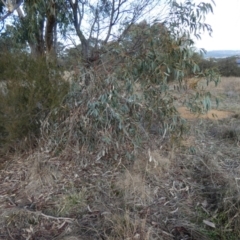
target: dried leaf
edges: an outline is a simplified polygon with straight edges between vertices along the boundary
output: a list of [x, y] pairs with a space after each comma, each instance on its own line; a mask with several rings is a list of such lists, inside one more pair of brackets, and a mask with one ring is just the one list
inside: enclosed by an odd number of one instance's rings
[[213, 227], [211, 228], [216, 228], [215, 224], [214, 223], [207, 220], [203, 220], [203, 223], [207, 225], [208, 226]]

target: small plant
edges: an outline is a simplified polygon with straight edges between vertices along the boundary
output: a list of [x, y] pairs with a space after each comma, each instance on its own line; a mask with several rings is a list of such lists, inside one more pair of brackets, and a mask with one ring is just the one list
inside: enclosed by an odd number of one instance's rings
[[86, 199], [87, 194], [86, 189], [79, 192], [80, 193], [75, 193], [67, 195], [65, 195], [61, 198], [59, 203], [59, 207], [57, 211], [57, 215], [60, 216], [68, 216], [72, 214], [76, 214], [77, 212], [81, 212], [84, 207], [85, 210], [86, 204], [87, 206]]

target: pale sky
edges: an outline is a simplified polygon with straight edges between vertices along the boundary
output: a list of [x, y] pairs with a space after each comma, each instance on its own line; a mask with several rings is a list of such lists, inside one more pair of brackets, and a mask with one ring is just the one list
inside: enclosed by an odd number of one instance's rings
[[209, 14], [206, 19], [206, 23], [208, 23], [212, 26], [213, 30], [212, 37], [210, 37], [206, 34], [202, 34], [202, 39], [196, 42], [196, 48], [203, 48], [207, 50], [240, 50], [240, 0], [215, 0], [216, 5], [214, 8], [214, 14]]

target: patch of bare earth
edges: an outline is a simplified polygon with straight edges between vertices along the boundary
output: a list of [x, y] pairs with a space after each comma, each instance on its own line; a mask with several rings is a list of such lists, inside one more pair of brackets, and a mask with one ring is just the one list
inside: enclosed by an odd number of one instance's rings
[[127, 240], [169, 240], [240, 239], [240, 200], [239, 196], [240, 188], [239, 178], [240, 172], [240, 117], [236, 114], [232, 115], [232, 110], [224, 112], [212, 112], [218, 116], [213, 118], [211, 113], [202, 118], [197, 118], [184, 108], [180, 108], [180, 112], [185, 119], [190, 119], [189, 124], [190, 128], [188, 136], [184, 137], [181, 142], [171, 147], [165, 145], [154, 135], [150, 137], [154, 144], [151, 149], [146, 148], [139, 150], [134, 161], [128, 161], [120, 158], [114, 159], [106, 155], [99, 159], [92, 159], [90, 153], [86, 159], [81, 154], [81, 147], [73, 145], [66, 146], [60, 153], [55, 154], [47, 150], [48, 143], [43, 143], [41, 147], [23, 154], [9, 155], [7, 160], [1, 161], [0, 178], [0, 239], [17, 239], [21, 240], [30, 239], [82, 240], [86, 239]]
[[197, 114], [197, 115], [191, 112], [185, 107], [179, 107], [178, 110], [182, 118], [189, 119], [197, 119], [195, 118], [208, 119], [217, 120], [227, 118], [234, 114], [234, 112], [226, 111], [222, 111], [214, 109], [213, 109], [209, 111], [205, 114]]

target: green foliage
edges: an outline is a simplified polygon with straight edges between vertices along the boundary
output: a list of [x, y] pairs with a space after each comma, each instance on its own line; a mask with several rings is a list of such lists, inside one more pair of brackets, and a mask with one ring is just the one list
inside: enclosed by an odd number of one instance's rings
[[77, 66], [81, 59], [81, 45], [78, 45], [73, 48], [69, 48], [62, 52], [62, 56], [61, 57], [63, 66], [68, 70], [72, 68], [73, 66]]
[[[205, 19], [206, 15], [210, 13], [213, 13], [213, 7], [211, 3], [204, 2], [196, 3], [192, 2], [194, 1], [187, 0], [178, 3], [176, 0], [171, 0], [170, 3], [170, 11], [168, 23], [171, 31], [171, 33], [179, 35], [189, 35], [189, 33], [195, 34], [193, 35], [199, 39], [201, 38], [200, 33], [206, 31], [211, 34], [212, 33], [212, 29], [210, 25], [204, 22], [203, 19]], [[210, 1], [214, 4], [214, 0]]]
[[[169, 33], [164, 25], [160, 24], [147, 25], [143, 23], [133, 27], [121, 42], [113, 42], [104, 49], [101, 60], [93, 64], [91, 68], [80, 67], [79, 83], [72, 84], [72, 89], [65, 101], [63, 107], [58, 109], [59, 119], [65, 120], [57, 123], [50, 123], [52, 128], [51, 142], [55, 142], [55, 149], [62, 150], [65, 146], [72, 145], [79, 146], [87, 152], [95, 153], [96, 159], [107, 158], [119, 159], [120, 156], [129, 157], [137, 148], [150, 143], [153, 138], [177, 140], [186, 130], [185, 122], [179, 115], [177, 110], [176, 95], [170, 88], [174, 83], [182, 91], [181, 96], [183, 102], [194, 112], [201, 112], [209, 110], [211, 94], [200, 88], [190, 92], [182, 87], [184, 79], [190, 73], [201, 77], [206, 84], [219, 81], [218, 74], [212, 71], [201, 72], [193, 57], [194, 51], [191, 40]], [[83, 86], [87, 79], [89, 86]], [[61, 127], [61, 132], [56, 131]], [[71, 117], [67, 111], [71, 111]]]
[[[145, 38], [143, 47], [138, 52], [139, 56], [133, 55], [129, 55], [127, 66], [128, 70], [128, 78], [138, 79], [143, 87], [143, 93], [145, 88], [149, 92], [144, 95], [152, 98], [157, 101], [155, 105], [157, 109], [153, 110], [161, 116], [165, 116], [169, 125], [169, 116], [171, 120], [171, 114], [176, 115], [174, 101], [174, 97], [169, 90], [169, 83], [175, 83], [175, 87], [178, 89], [184, 90], [184, 79], [190, 76], [196, 76], [208, 85], [211, 81], [217, 84], [219, 80], [219, 76], [218, 72], [211, 69], [206, 69], [203, 73], [198, 66], [194, 47], [192, 46], [193, 42], [184, 36], [177, 37], [178, 33], [170, 32], [161, 24], [155, 24], [149, 28], [145, 32], [149, 38]], [[186, 94], [182, 93], [185, 100], [185, 104], [194, 112], [202, 112], [202, 108], [206, 111], [210, 109], [211, 100], [211, 94], [196, 86], [194, 93], [185, 91]], [[121, 68], [121, 75], [123, 71]], [[171, 126], [170, 129], [174, 129]]]
[[223, 76], [229, 77], [230, 76], [240, 77], [240, 66], [239, 68], [236, 62], [237, 57], [227, 57], [229, 58], [225, 58], [215, 59], [214, 58], [208, 59], [202, 59], [199, 63], [200, 68], [204, 70], [209, 68], [213, 68], [218, 69], [219, 73]]
[[4, 50], [1, 51], [15, 53], [27, 50], [26, 39], [23, 38], [23, 35], [21, 35], [17, 26], [7, 25], [6, 26], [5, 31], [1, 33], [0, 38], [0, 48]]
[[240, 67], [237, 66], [236, 59], [238, 58], [234, 57], [229, 57], [231, 58], [226, 58], [217, 60], [217, 66], [221, 74], [221, 75], [226, 76], [235, 76], [239, 77], [240, 75]]
[[59, 74], [54, 74], [54, 67], [50, 70], [47, 68], [46, 61], [42, 59], [34, 60], [26, 54], [13, 55], [13, 54], [2, 53], [0, 59], [1, 84], [0, 99], [0, 110], [1, 108], [0, 116], [1, 140], [1, 144], [6, 143], [8, 146], [17, 141], [21, 141], [24, 139], [32, 139], [35, 137], [39, 136], [41, 123], [50, 111], [60, 104], [68, 89], [68, 83], [63, 83]]
[[[203, 233], [210, 238], [208, 239], [219, 240], [217, 239], [226, 240], [235, 240], [239, 239], [239, 235], [238, 228], [237, 229], [238, 220], [236, 224], [237, 226], [234, 226], [234, 223], [232, 223], [233, 218], [234, 220], [234, 214], [236, 217], [236, 212], [231, 212], [229, 207], [227, 210], [221, 209], [221, 208], [212, 215], [206, 214], [206, 212], [201, 209], [196, 208], [196, 213], [198, 220], [199, 224], [202, 224], [203, 220], [204, 220], [208, 219], [211, 223], [212, 221], [216, 226], [216, 228], [212, 228], [205, 226], [201, 230], [202, 234]], [[234, 210], [237, 211], [237, 209]]]

